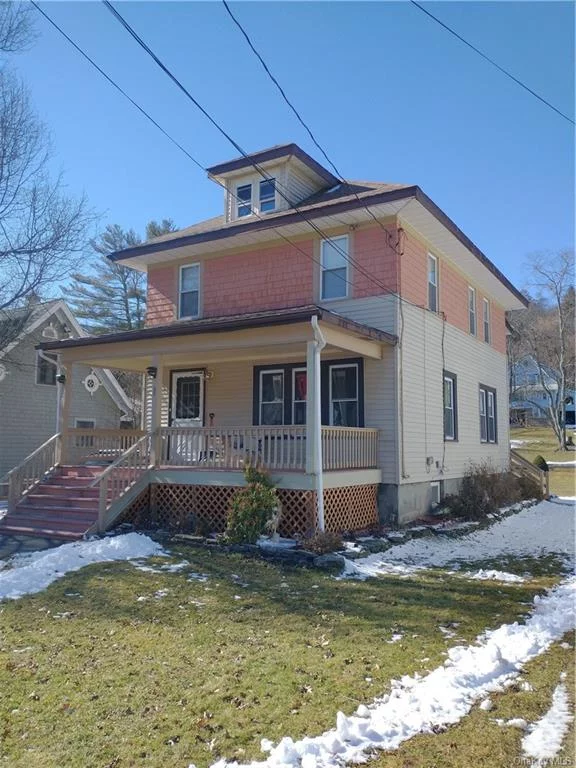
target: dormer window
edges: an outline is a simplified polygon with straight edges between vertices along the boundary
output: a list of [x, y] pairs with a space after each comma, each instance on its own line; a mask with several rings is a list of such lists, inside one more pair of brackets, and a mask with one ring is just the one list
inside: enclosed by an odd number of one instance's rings
[[237, 218], [248, 216], [252, 214], [252, 184], [246, 184], [237, 187], [236, 191], [237, 213]]
[[259, 187], [259, 206], [260, 212], [264, 213], [274, 211], [276, 206], [275, 199], [275, 179], [272, 178], [261, 181]]

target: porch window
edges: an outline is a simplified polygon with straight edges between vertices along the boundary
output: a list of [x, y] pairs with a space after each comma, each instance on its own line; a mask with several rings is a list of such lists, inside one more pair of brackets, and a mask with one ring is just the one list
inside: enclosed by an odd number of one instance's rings
[[348, 295], [348, 268], [349, 240], [348, 236], [344, 236], [321, 241], [321, 300], [344, 298]]
[[252, 215], [252, 184], [247, 184], [236, 187], [237, 218], [248, 216]]
[[469, 320], [469, 331], [471, 335], [476, 335], [476, 292], [474, 288], [470, 287], [468, 289]]
[[284, 370], [272, 370], [270, 371], [261, 371], [260, 376], [260, 416], [259, 423], [262, 425], [282, 425], [284, 422]]
[[[94, 446], [94, 435], [77, 435], [75, 439], [75, 447], [85, 448]], [[83, 419], [75, 418], [74, 425], [76, 429], [87, 430], [91, 430], [95, 429], [95, 421], [92, 419]]]
[[200, 268], [199, 264], [191, 265], [180, 267], [179, 313], [179, 318], [195, 318], [199, 316], [199, 290]]
[[275, 179], [272, 178], [261, 181], [259, 185], [259, 209], [261, 213], [271, 212], [275, 210]]
[[484, 341], [489, 344], [491, 340], [490, 327], [490, 305], [488, 299], [484, 298], [483, 301], [483, 325]]
[[[43, 385], [56, 385], [57, 365], [57, 355], [53, 353], [43, 353], [44, 356], [41, 356], [39, 350], [37, 354], [36, 377], [36, 383]], [[44, 358], [48, 358], [55, 362], [50, 362]]]
[[307, 379], [307, 374], [306, 369], [293, 369], [293, 378], [292, 391], [293, 395], [292, 406], [292, 423], [295, 425], [301, 425], [306, 424]]
[[357, 364], [330, 366], [329, 388], [330, 392], [330, 426], [358, 427], [358, 368]]
[[433, 312], [438, 312], [438, 261], [436, 257], [431, 254], [428, 254], [428, 308]]
[[201, 402], [201, 380], [199, 375], [189, 376], [181, 375], [176, 378], [176, 387], [175, 406], [173, 416], [176, 419], [198, 419], [200, 416]]
[[485, 386], [481, 385], [479, 389], [480, 433], [481, 442], [493, 443], [497, 443], [496, 401], [496, 390]]
[[446, 372], [444, 374], [443, 404], [444, 408], [444, 439], [452, 441], [457, 440], [457, 428], [456, 385], [456, 375]]

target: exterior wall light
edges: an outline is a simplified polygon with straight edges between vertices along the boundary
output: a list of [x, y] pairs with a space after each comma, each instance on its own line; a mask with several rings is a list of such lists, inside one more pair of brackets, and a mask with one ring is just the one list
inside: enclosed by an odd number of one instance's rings
[[152, 379], [156, 379], [157, 373], [157, 367], [153, 366], [150, 366], [146, 368], [146, 373], [148, 377]]

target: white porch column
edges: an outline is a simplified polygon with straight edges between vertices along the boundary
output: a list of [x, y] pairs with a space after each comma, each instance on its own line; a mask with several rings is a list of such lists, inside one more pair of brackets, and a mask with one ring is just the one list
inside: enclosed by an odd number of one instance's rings
[[307, 344], [307, 391], [306, 395], [307, 399], [306, 418], [306, 474], [315, 475], [315, 442], [316, 434], [315, 423], [316, 419], [315, 396], [316, 389], [315, 382], [316, 369], [315, 365], [316, 341], [309, 341]]
[[64, 374], [65, 378], [63, 383], [57, 382], [57, 432], [61, 434], [60, 442], [58, 463], [64, 464], [68, 461], [69, 447], [69, 425], [70, 415], [72, 411], [72, 402], [74, 367], [72, 363], [69, 363], [62, 367], [58, 364], [57, 375]]
[[315, 478], [317, 516], [318, 530], [325, 531], [322, 445], [321, 424], [321, 351], [326, 343], [318, 324], [318, 320], [315, 315], [311, 320], [315, 340], [307, 343], [307, 378], [312, 372], [312, 377], [307, 379], [307, 436], [312, 435], [312, 444], [307, 452], [307, 472], [308, 470], [308, 457], [310, 456], [310, 469]]
[[163, 375], [164, 371], [159, 356], [153, 356], [151, 363], [151, 368], [156, 370], [154, 376], [148, 375], [148, 386], [151, 386], [150, 430], [152, 437], [150, 450], [151, 454], [150, 459], [153, 466], [158, 466], [161, 456], [161, 449], [159, 433], [159, 429], [161, 425], [162, 395]]

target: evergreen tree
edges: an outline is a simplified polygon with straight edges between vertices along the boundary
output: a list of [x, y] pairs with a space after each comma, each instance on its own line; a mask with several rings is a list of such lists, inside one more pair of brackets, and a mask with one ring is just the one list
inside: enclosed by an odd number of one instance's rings
[[[71, 284], [62, 290], [76, 317], [89, 333], [96, 335], [109, 332], [138, 329], [144, 325], [146, 304], [146, 278], [144, 274], [106, 257], [111, 253], [135, 246], [141, 243], [140, 237], [131, 229], [125, 230], [118, 224], [108, 225], [103, 233], [97, 238], [91, 241], [91, 246], [96, 257], [90, 272], [73, 274]], [[149, 222], [146, 228], [147, 239], [173, 231], [175, 227], [171, 219], [163, 219], [160, 223], [153, 221]]]

